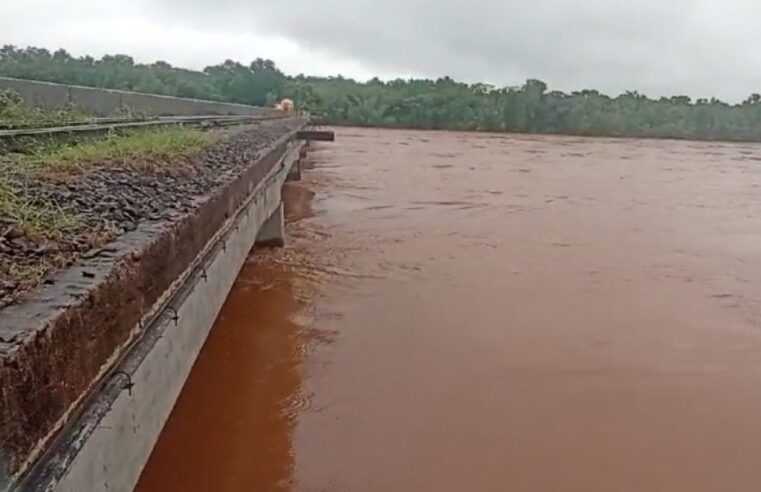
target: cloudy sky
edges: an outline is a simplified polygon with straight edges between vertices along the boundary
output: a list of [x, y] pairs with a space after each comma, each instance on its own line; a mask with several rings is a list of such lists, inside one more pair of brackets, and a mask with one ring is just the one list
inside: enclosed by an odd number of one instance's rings
[[300, 0], [0, 0], [0, 44], [31, 45], [53, 48], [64, 47], [75, 55], [123, 52], [145, 62], [161, 59], [179, 66], [198, 68], [230, 58], [246, 62], [256, 57], [272, 58], [286, 73], [337, 74], [363, 79], [377, 75], [384, 78], [417, 76], [436, 77], [446, 75], [470, 82], [483, 81], [499, 85], [516, 85], [530, 77], [543, 79], [553, 88], [567, 90], [594, 88], [613, 94], [632, 88], [653, 96], [683, 94], [736, 101], [761, 88], [761, 0]]

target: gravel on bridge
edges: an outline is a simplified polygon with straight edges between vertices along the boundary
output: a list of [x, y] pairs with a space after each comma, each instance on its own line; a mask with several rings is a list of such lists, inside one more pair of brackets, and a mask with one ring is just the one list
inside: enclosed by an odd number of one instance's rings
[[0, 309], [23, 300], [40, 283], [52, 282], [52, 274], [70, 265], [79, 258], [95, 252], [123, 234], [133, 230], [145, 221], [175, 221], [193, 211], [210, 193], [233, 180], [273, 142], [303, 124], [299, 118], [268, 121], [241, 128], [220, 130], [221, 138], [206, 148], [187, 154], [147, 157], [145, 162], [110, 160], [73, 173], [58, 174], [32, 179], [11, 173], [6, 183], [25, 204], [59, 211], [74, 220], [56, 235], [34, 234], [20, 226], [17, 219], [0, 214]]

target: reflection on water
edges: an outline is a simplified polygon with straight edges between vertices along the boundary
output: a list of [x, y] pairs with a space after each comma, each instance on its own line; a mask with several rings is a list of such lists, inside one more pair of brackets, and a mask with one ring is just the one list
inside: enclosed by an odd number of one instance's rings
[[220, 491], [289, 490], [294, 465], [292, 439], [295, 418], [307, 405], [300, 383], [300, 363], [309, 338], [305, 333], [306, 296], [298, 290], [298, 273], [271, 261], [266, 251], [253, 254], [244, 267], [210, 335], [137, 487], [138, 491]]
[[142, 478], [140, 491], [465, 491], [684, 491], [755, 490], [761, 482], [761, 418], [761, 254], [760, 145], [352, 129], [338, 129], [336, 142], [314, 148], [315, 169], [307, 173], [308, 181], [285, 192], [292, 204], [287, 248], [253, 254], [210, 337]]

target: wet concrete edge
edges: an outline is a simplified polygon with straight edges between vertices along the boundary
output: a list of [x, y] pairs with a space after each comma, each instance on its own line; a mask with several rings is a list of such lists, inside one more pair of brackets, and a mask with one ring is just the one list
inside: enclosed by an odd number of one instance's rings
[[295, 132], [289, 132], [262, 153], [263, 157], [254, 162], [233, 182], [215, 194], [199, 198], [199, 207], [196, 212], [173, 223], [147, 224], [102, 249], [98, 255], [81, 261], [55, 277], [55, 283], [44, 287], [26, 303], [0, 311], [0, 399], [2, 411], [0, 428], [0, 484], [5, 486], [27, 469], [85, 396], [94, 389], [100, 378], [132, 341], [141, 335], [140, 323], [146, 313], [194, 259], [221, 225], [242, 203], [254, 187], [278, 161]]

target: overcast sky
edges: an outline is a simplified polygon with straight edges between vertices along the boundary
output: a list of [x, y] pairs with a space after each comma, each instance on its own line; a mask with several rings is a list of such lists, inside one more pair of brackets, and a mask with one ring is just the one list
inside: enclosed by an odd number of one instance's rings
[[761, 0], [288, 0], [0, 0], [0, 44], [33, 45], [54, 49], [62, 46], [74, 54], [128, 53], [144, 63], [159, 59], [195, 69], [231, 58], [247, 63], [255, 57], [271, 58], [287, 73], [340, 74], [360, 79], [447, 75], [470, 82], [483, 81], [499, 85], [518, 85], [527, 78], [541, 78], [554, 89], [571, 90], [594, 88], [613, 94], [632, 88], [653, 96], [683, 94], [736, 101], [761, 90]]

